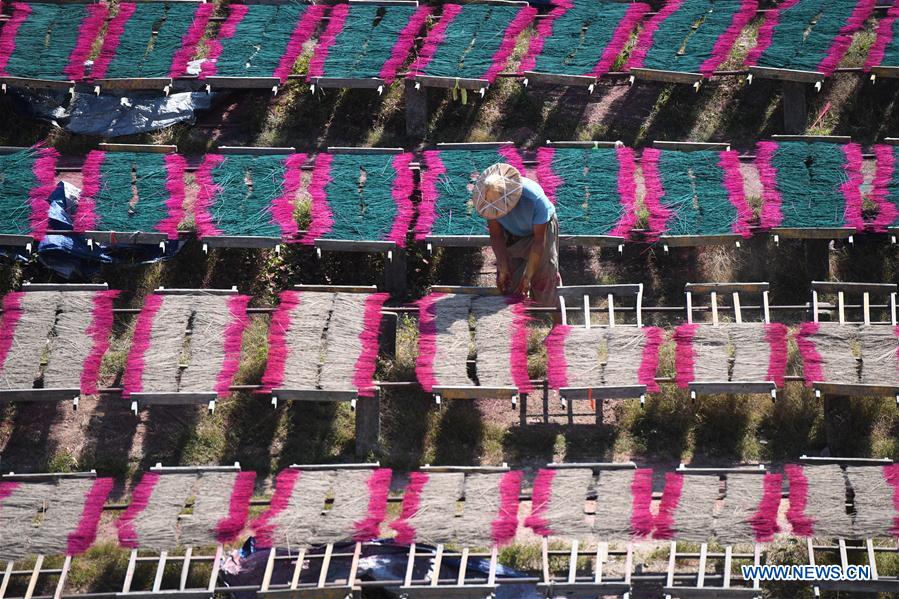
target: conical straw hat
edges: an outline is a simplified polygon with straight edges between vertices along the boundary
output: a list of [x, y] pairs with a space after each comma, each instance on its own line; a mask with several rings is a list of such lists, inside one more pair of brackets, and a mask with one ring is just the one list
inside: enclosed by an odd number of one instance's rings
[[496, 219], [507, 214], [517, 205], [522, 192], [521, 177], [519, 171], [514, 167], [505, 163], [497, 163], [484, 170], [480, 175], [475, 185], [472, 199], [477, 212], [486, 219]]

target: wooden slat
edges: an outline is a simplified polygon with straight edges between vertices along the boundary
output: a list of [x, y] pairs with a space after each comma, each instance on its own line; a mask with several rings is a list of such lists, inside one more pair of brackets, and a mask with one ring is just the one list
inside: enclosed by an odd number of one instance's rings
[[489, 81], [485, 79], [469, 78], [460, 78], [424, 75], [416, 75], [411, 78], [425, 87], [431, 87], [447, 89], [453, 89], [458, 88], [462, 89], [477, 90], [483, 89], [489, 87]]
[[100, 143], [98, 146], [100, 150], [112, 152], [152, 153], [157, 153], [168, 154], [177, 152], [177, 145], [149, 144], [134, 144], [112, 143]]
[[328, 543], [325, 548], [325, 552], [323, 557], [319, 575], [318, 584], [319, 588], [326, 586], [333, 549], [333, 543]]
[[223, 545], [217, 544], [215, 555], [213, 559], [211, 572], [207, 588], [207, 592], [213, 592], [216, 586], [221, 565], [220, 563], [223, 553]]
[[63, 595], [69, 572], [70, 572], [72, 561], [72, 555], [66, 555], [64, 561], [54, 592], [53, 599], [60, 599]]
[[783, 238], [798, 239], [843, 239], [858, 233], [854, 228], [773, 228], [769, 230], [769, 234], [778, 235]]
[[360, 147], [338, 146], [327, 146], [327, 152], [331, 154], [368, 155], [366, 154], [389, 155], [403, 154], [404, 150], [402, 147]]
[[768, 67], [750, 66], [749, 70], [752, 75], [761, 79], [774, 79], [784, 81], [793, 81], [805, 83], [816, 83], [825, 79], [825, 75], [821, 72], [774, 68]]
[[226, 296], [237, 295], [237, 288], [225, 289], [198, 289], [176, 288], [165, 288], [161, 287], [154, 290], [154, 293], [161, 295], [189, 295], [212, 296]]
[[444, 550], [444, 545], [442, 544], [437, 544], [436, 551], [431, 570], [432, 574], [430, 582], [430, 586], [438, 586]]
[[235, 77], [211, 76], [203, 79], [202, 82], [211, 88], [218, 89], [269, 89], [280, 85], [280, 79], [272, 77]]
[[573, 75], [557, 73], [552, 73], [532, 71], [527, 71], [522, 74], [530, 83], [573, 86], [589, 86], [595, 84], [597, 80], [596, 76], [582, 75]]
[[94, 241], [103, 245], [157, 245], [162, 242], [170, 240], [167, 234], [160, 233], [133, 231], [92, 231], [83, 232], [84, 237]]
[[467, 546], [462, 548], [460, 559], [459, 571], [458, 572], [457, 585], [462, 587], [465, 583], [469, 553], [469, 549]]
[[0, 403], [15, 402], [33, 402], [56, 401], [68, 401], [80, 396], [80, 389], [20, 389], [18, 390], [0, 390]]
[[74, 87], [75, 82], [70, 80], [52, 80], [31, 78], [15, 77], [0, 77], [0, 82], [4, 83], [8, 86], [13, 87], [20, 87], [28, 89], [45, 89], [68, 90]]
[[154, 593], [155, 593], [160, 591], [166, 563], [167, 560], [168, 552], [164, 550], [161, 551], [158, 559], [157, 566], [152, 589]]
[[127, 566], [123, 584], [122, 593], [128, 594], [130, 590], [135, 570], [137, 558], [137, 549], [132, 549], [129, 556], [129, 561]]
[[484, 247], [489, 245], [490, 239], [488, 235], [428, 235], [425, 240], [428, 243], [438, 247]]
[[814, 382], [813, 388], [823, 393], [839, 395], [862, 396], [870, 396], [875, 397], [882, 396], [887, 397], [899, 394], [899, 386], [883, 385], [850, 384], [836, 383]]
[[172, 85], [173, 81], [171, 78], [103, 78], [105, 79], [93, 80], [89, 84], [102, 90], [163, 90], [167, 87]]
[[349, 0], [349, 4], [384, 6], [418, 6], [417, 0]]
[[181, 392], [161, 393], [147, 392], [131, 393], [130, 399], [137, 402], [139, 406], [152, 405], [204, 405], [211, 401], [215, 400], [217, 396], [216, 392], [205, 393]]
[[720, 293], [742, 292], [743, 293], [760, 293], [769, 290], [770, 286], [768, 282], [727, 283], [726, 283], [707, 282], [705, 283], [685, 283], [685, 290], [698, 294], [703, 293], [709, 293], [713, 291]]
[[564, 140], [562, 141], [547, 141], [545, 145], [549, 147], [559, 148], [584, 149], [598, 149], [602, 148], [609, 149], [625, 145], [620, 141], [584, 141]]
[[186, 587], [190, 571], [190, 566], [193, 548], [191, 547], [187, 547], [183, 559], [182, 567], [179, 584], [179, 590], [184, 591]]
[[22, 291], [103, 291], [109, 289], [108, 284], [104, 283], [100, 284], [65, 284], [43, 283], [24, 283], [22, 286]]
[[641, 68], [630, 68], [629, 73], [637, 79], [669, 83], [686, 84], [692, 85], [702, 81], [703, 77], [701, 74], [697, 73], [684, 72]]
[[468, 151], [473, 150], [484, 150], [495, 149], [505, 147], [513, 147], [515, 142], [509, 141], [494, 141], [492, 142], [444, 142], [436, 144], [436, 149], [441, 150], [464, 150]]
[[658, 149], [689, 152], [692, 151], [724, 151], [730, 149], [730, 143], [724, 143], [703, 142], [681, 141], [665, 141], [653, 140], [653, 147]]
[[879, 65], [871, 68], [870, 72], [874, 75], [878, 77], [889, 78], [899, 78], [899, 67], [891, 66]]
[[741, 235], [721, 234], [719, 235], [663, 235], [659, 237], [658, 243], [672, 247], [689, 247], [731, 244], [742, 239]]
[[355, 390], [333, 390], [311, 389], [272, 389], [272, 396], [279, 401], [303, 401], [326, 402], [343, 402], [356, 400], [359, 393]]
[[603, 387], [568, 387], [559, 389], [559, 394], [569, 400], [574, 399], [623, 399], [638, 398], [646, 393], [646, 385], [631, 385], [629, 386]]
[[433, 387], [433, 395], [439, 395], [445, 399], [472, 399], [493, 398], [508, 399], [519, 394], [518, 389], [514, 387], [490, 387], [472, 386], [468, 387], [454, 386], [446, 386], [444, 387]]
[[466, 294], [480, 296], [495, 296], [502, 295], [500, 291], [495, 287], [467, 286], [458, 286], [436, 285], [429, 288], [431, 293], [456, 294]]
[[299, 291], [337, 293], [373, 293], [377, 292], [377, 287], [373, 285], [314, 285], [304, 284], [302, 285], [295, 285], [291, 287], [292, 290]]
[[566, 247], [577, 246], [610, 247], [616, 247], [626, 241], [625, 237], [606, 235], [571, 235], [559, 234], [559, 244]]
[[219, 146], [215, 152], [219, 154], [230, 155], [273, 155], [292, 154], [296, 153], [296, 147], [256, 147], [234, 146]]
[[302, 547], [297, 555], [290, 584], [290, 589], [293, 590], [297, 589], [299, 582], [305, 557], [306, 548]]
[[38, 555], [36, 558], [25, 594], [23, 599], [30, 599], [32, 598], [37, 585], [43, 564], [44, 559], [44, 555]]
[[0, 582], [0, 599], [4, 598], [10, 582], [14, 566], [14, 561], [8, 561], [3, 575], [2, 582]]
[[329, 89], [375, 89], [386, 86], [386, 81], [380, 78], [352, 78], [330, 77], [312, 77], [309, 82], [322, 88]]
[[609, 295], [617, 297], [630, 297], [635, 296], [642, 291], [642, 284], [609, 284], [607, 285], [588, 285], [558, 286], [557, 291], [558, 295], [571, 299], [580, 300], [585, 295], [602, 299]]
[[325, 251], [348, 252], [360, 252], [383, 253], [388, 252], [397, 248], [397, 244], [392, 241], [370, 240], [353, 240], [323, 239], [319, 238], [314, 240], [314, 246]]
[[841, 291], [853, 293], [891, 293], [897, 291], [897, 284], [893, 283], [874, 283], [852, 282], [812, 281], [811, 284], [812, 289], [824, 293], [837, 293]]
[[281, 244], [283, 240], [281, 238], [257, 236], [208, 236], [200, 238], [200, 241], [205, 244], [210, 248], [233, 248], [262, 249], [271, 248]]
[[852, 141], [850, 136], [818, 135], [795, 135], [777, 134], [770, 136], [772, 140], [784, 142], [796, 142], [794, 141], [814, 143], [818, 142], [840, 144], [846, 144]]
[[276, 547], [270, 548], [264, 572], [260, 590], [264, 592], [269, 590], [270, 585], [275, 563], [276, 551]]
[[769, 381], [723, 381], [719, 382], [693, 382], [689, 383], [689, 389], [697, 393], [706, 394], [767, 394], [776, 388], [776, 383]]

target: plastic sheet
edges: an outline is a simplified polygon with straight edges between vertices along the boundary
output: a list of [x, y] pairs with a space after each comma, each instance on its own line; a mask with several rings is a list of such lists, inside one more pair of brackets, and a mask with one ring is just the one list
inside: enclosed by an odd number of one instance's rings
[[98, 95], [76, 91], [72, 96], [65, 90], [30, 90], [11, 88], [9, 92], [16, 113], [40, 120], [47, 121], [72, 133], [101, 136], [111, 138], [159, 130], [181, 122], [195, 123], [195, 111], [209, 109], [216, 94], [203, 92], [185, 92], [168, 95], [153, 91], [131, 91], [120, 94], [106, 93]]

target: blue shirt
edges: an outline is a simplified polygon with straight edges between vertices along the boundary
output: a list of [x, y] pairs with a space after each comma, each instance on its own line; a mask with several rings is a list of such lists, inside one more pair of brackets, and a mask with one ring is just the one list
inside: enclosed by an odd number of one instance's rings
[[516, 237], [523, 237], [532, 235], [534, 225], [547, 224], [555, 213], [554, 207], [538, 183], [525, 177], [521, 177], [522, 193], [517, 205], [507, 214], [497, 219], [504, 229]]

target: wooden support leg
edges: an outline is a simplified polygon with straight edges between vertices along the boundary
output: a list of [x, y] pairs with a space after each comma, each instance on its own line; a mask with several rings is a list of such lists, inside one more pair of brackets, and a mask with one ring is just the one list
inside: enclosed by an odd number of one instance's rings
[[364, 457], [378, 449], [380, 426], [380, 391], [376, 391], [374, 397], [358, 397], [355, 413], [356, 421], [356, 432], [355, 436], [357, 456]]
[[542, 385], [543, 397], [543, 423], [548, 425], [549, 421], [549, 390], [548, 381], [544, 380]]
[[832, 455], [848, 455], [856, 438], [850, 433], [853, 416], [851, 406], [851, 398], [847, 396], [824, 394], [823, 405], [825, 424], [825, 438]]
[[183, 561], [179, 584], [179, 590], [184, 591], [186, 587], [189, 575], [192, 553], [192, 547], [187, 547], [185, 553]]
[[826, 239], [803, 240], [805, 252], [806, 277], [811, 280], [824, 281], [829, 280], [830, 264], [830, 241]]
[[406, 571], [403, 586], [410, 587], [412, 583], [413, 572], [415, 560], [415, 544], [413, 543], [409, 546], [408, 553], [408, 558]]
[[784, 129], [787, 134], [800, 134], [804, 132], [807, 124], [807, 113], [806, 92], [809, 84], [799, 82], [785, 81], [783, 84], [783, 91], [782, 102], [784, 118]]
[[155, 593], [160, 591], [166, 563], [167, 559], [167, 551], [161, 551], [157, 565], [157, 568], [154, 580], [153, 587], [153, 592]]
[[379, 352], [383, 355], [396, 359], [396, 337], [398, 325], [398, 315], [393, 313], [385, 313], [382, 316], [379, 340]]
[[220, 564], [223, 554], [223, 545], [217, 545], [215, 554], [213, 559], [212, 568], [208, 584], [207, 591], [211, 593], [215, 590], [220, 568]]
[[349, 573], [348, 574], [347, 584], [351, 587], [355, 587], [360, 557], [361, 559], [362, 543], [358, 541], [355, 545], [352, 559]]
[[433, 565], [433, 572], [432, 577], [430, 582], [430, 586], [438, 586], [439, 582], [440, 570], [442, 565], [442, 561], [444, 550], [444, 544], [438, 544], [436, 548], [436, 552]]
[[264, 592], [268, 591], [270, 586], [272, 575], [274, 570], [276, 553], [276, 548], [272, 547], [269, 552], [269, 555], [264, 573], [260, 590]]
[[[674, 581], [674, 576], [676, 564], [676, 542], [671, 540], [670, 545], [669, 561], [668, 564], [666, 582], [666, 586], [670, 588], [673, 587]], [[666, 595], [666, 599], [670, 599], [671, 594]]]
[[544, 536], [541, 541], [541, 558], [543, 573], [543, 580], [544, 584], [550, 584], [551, 581], [550, 576], [551, 576], [550, 569], [548, 549], [548, 538]]
[[293, 590], [297, 589], [301, 575], [303, 565], [305, 558], [305, 548], [301, 548], [297, 556], [295, 565], [290, 585], [290, 589]]
[[26, 592], [23, 599], [31, 599], [35, 591], [42, 567], [44, 559], [44, 555], [38, 555], [35, 562]]
[[14, 566], [14, 561], [9, 561], [4, 571], [2, 582], [0, 582], [0, 599], [4, 599], [12, 574]]
[[429, 116], [427, 97], [427, 90], [423, 87], [416, 89], [414, 81], [408, 79], [404, 81], [405, 87], [405, 102], [406, 132], [407, 136], [422, 138], [426, 136]]
[[65, 586], [69, 572], [71, 568], [72, 556], [67, 555], [65, 558], [61, 573], [56, 586], [53, 599], [61, 599]]
[[528, 393], [522, 393], [519, 398], [519, 426], [523, 428], [527, 425], [527, 407]]
[[122, 594], [129, 594], [136, 566], [137, 550], [133, 549], [130, 554], [129, 561], [126, 571], [125, 578], [123, 583]]
[[464, 586], [466, 577], [467, 568], [467, 564], [469, 556], [469, 547], [464, 547], [461, 553], [459, 570], [457, 582], [457, 586]]
[[329, 542], [326, 546], [321, 566], [318, 583], [319, 588], [323, 587], [327, 584], [328, 573], [330, 566], [331, 558], [333, 551], [333, 544]]
[[396, 247], [392, 252], [392, 259], [386, 261], [385, 266], [385, 290], [395, 296], [404, 297], [407, 295], [407, 256], [405, 248]]

